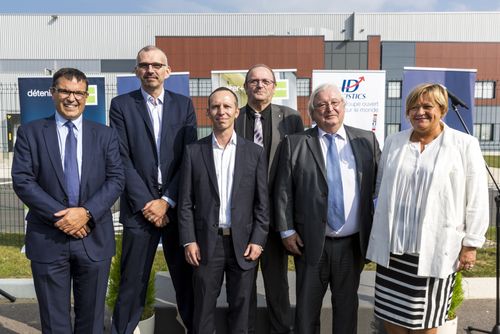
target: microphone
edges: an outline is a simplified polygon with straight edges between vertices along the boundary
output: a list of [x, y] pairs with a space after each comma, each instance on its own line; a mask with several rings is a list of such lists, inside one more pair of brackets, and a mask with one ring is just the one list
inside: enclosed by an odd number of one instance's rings
[[467, 105], [459, 98], [455, 95], [448, 89], [443, 85], [441, 85], [447, 92], [450, 99], [453, 105], [457, 106], [457, 105], [462, 107], [466, 109], [469, 109]]

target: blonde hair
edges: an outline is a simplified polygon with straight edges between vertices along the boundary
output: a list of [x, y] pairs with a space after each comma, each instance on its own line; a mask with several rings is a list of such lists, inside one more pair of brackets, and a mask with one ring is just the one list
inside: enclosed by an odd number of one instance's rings
[[422, 97], [425, 96], [434, 101], [439, 107], [441, 111], [441, 117], [445, 116], [448, 111], [448, 94], [446, 90], [442, 85], [433, 83], [425, 83], [415, 87], [409, 94], [406, 99], [406, 115], [408, 115], [411, 108], [415, 107], [419, 102]]

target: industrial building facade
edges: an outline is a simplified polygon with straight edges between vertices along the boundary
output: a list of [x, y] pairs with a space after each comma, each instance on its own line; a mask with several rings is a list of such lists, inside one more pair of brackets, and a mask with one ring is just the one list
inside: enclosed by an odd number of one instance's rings
[[113, 95], [114, 75], [132, 72], [137, 51], [145, 45], [155, 44], [166, 52], [173, 71], [190, 73], [190, 92], [195, 104], [201, 126], [207, 125], [205, 117], [206, 98], [211, 91], [211, 70], [243, 70], [256, 63], [264, 63], [276, 69], [296, 69], [298, 105], [306, 124], [310, 124], [306, 107], [311, 88], [312, 71], [321, 69], [342, 70], [386, 70], [386, 134], [399, 131], [403, 67], [425, 67], [477, 69], [477, 81], [475, 87], [475, 106], [474, 135], [480, 139], [483, 150], [494, 151], [500, 149], [500, 102], [498, 96], [498, 81], [500, 77], [500, 13], [336, 13], [331, 14], [232, 14], [84, 15], [0, 15], [0, 115], [3, 129], [0, 135], [0, 144], [4, 151], [10, 147], [13, 139], [9, 137], [9, 131], [14, 131], [18, 104], [8, 101], [3, 92], [8, 87], [15, 87], [17, 75], [46, 75], [61, 67], [74, 66], [89, 74], [105, 74], [109, 85], [108, 101]]

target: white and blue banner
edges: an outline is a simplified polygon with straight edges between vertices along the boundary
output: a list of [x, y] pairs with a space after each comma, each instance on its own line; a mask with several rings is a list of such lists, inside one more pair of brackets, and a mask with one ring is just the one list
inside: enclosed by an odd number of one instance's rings
[[[474, 108], [474, 91], [477, 69], [458, 69], [438, 68], [404, 67], [402, 91], [401, 114], [401, 130], [410, 128], [411, 124], [406, 117], [406, 98], [411, 91], [417, 86], [424, 83], [436, 83], [441, 84], [456, 96], [462, 100], [469, 108], [468, 110], [458, 106], [458, 111], [472, 135], [473, 132]], [[449, 110], [443, 121], [449, 126], [459, 131], [466, 132], [457, 115], [451, 108], [451, 103], [449, 100]]]
[[[164, 85], [165, 89], [185, 96], [190, 97], [189, 86], [189, 72], [174, 72], [165, 80]], [[129, 92], [140, 88], [141, 84], [140, 80], [134, 75], [119, 75], [116, 77], [117, 85], [117, 91], [118, 95], [124, 94]]]
[[381, 147], [383, 148], [385, 127], [385, 91], [386, 71], [373, 71], [369, 70], [363, 71], [318, 70], [313, 70], [312, 77], [312, 90], [322, 84], [327, 83], [335, 84], [341, 91], [343, 97], [346, 102], [346, 112], [344, 118], [344, 123], [348, 125], [374, 132], [377, 139]]
[[[21, 123], [22, 125], [34, 120], [48, 117], [55, 113], [55, 109], [50, 90], [52, 83], [52, 77], [19, 77], [18, 81], [20, 105]], [[86, 119], [101, 123], [106, 124], [105, 84], [105, 77], [88, 77], [89, 85], [88, 90], [89, 94], [83, 116]]]

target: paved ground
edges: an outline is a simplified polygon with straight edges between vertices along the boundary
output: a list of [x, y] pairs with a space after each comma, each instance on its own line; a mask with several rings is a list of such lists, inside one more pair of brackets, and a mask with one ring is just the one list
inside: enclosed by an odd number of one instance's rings
[[[495, 280], [490, 278], [468, 280], [464, 281], [464, 287], [466, 294], [466, 299], [458, 312], [459, 323], [458, 328], [458, 333], [480, 333], [473, 331], [467, 331], [468, 326], [484, 329], [489, 333], [495, 324], [496, 319], [495, 314]], [[41, 333], [38, 310], [38, 306], [35, 299], [29, 298], [19, 298], [14, 304], [0, 296], [0, 334], [30, 334]], [[359, 294], [360, 300], [359, 323], [359, 334], [381, 333], [372, 328], [373, 319], [373, 272], [363, 272]], [[165, 308], [172, 308], [171, 298], [173, 298], [170, 278], [167, 273], [159, 273], [157, 277], [157, 307], [163, 308], [165, 315]], [[264, 300], [262, 282], [259, 276], [258, 287], [258, 300], [259, 306], [263, 306]], [[322, 319], [328, 324], [329, 304], [327, 295], [324, 302], [324, 312], [326, 316], [322, 315]], [[224, 305], [225, 294], [221, 293], [219, 307]], [[166, 319], [157, 319], [162, 328], [166, 328], [164, 323]], [[292, 285], [294, 275], [289, 275]], [[6, 291], [5, 281], [0, 281]], [[168, 328], [173, 330], [173, 326], [169, 323]], [[294, 296], [291, 296], [292, 304], [295, 300]], [[157, 333], [163, 333], [158, 328]], [[24, 291], [30, 290], [24, 287]], [[326, 327], [324, 333], [328, 331]]]

